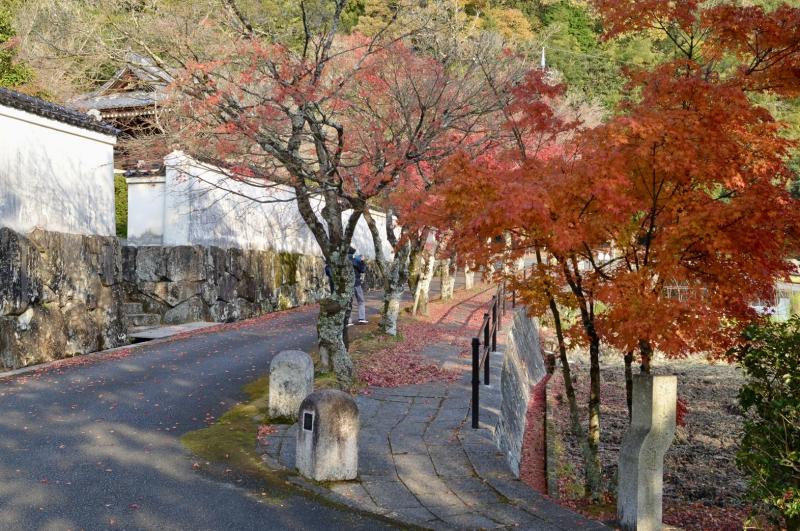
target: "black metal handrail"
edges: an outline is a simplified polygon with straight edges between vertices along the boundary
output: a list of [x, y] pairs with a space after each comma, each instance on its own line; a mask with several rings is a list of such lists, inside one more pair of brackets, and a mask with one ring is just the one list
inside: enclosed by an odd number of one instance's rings
[[480, 372], [482, 367], [484, 372], [483, 379], [483, 385], [490, 385], [490, 353], [497, 350], [497, 332], [501, 330], [502, 322], [502, 317], [505, 313], [506, 309], [505, 283], [501, 282], [498, 286], [496, 294], [492, 298], [488, 312], [484, 314], [484, 319], [476, 337], [472, 337], [472, 428], [477, 429], [479, 425], [480, 395]]

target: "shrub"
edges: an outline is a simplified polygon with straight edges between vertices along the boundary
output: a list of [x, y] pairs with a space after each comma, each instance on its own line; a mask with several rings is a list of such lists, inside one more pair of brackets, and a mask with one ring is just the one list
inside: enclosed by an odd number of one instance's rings
[[737, 457], [737, 464], [749, 477], [749, 493], [753, 498], [779, 511], [784, 517], [788, 531], [800, 530], [800, 317], [795, 316], [785, 323], [769, 322], [748, 328], [745, 334], [746, 343], [734, 351], [748, 379], [738, 394], [741, 405], [747, 416], [744, 426], [744, 434]]
[[121, 175], [115, 175], [114, 179], [115, 195], [116, 229], [116, 235], [120, 238], [127, 238], [127, 220], [128, 208], [127, 185], [125, 177]]

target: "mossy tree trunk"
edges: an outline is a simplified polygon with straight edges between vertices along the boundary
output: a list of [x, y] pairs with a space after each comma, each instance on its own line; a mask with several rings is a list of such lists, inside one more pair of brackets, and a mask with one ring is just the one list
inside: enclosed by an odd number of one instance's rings
[[422, 236], [416, 238], [412, 238], [409, 257], [408, 280], [408, 285], [410, 293], [416, 293], [417, 285], [421, 274], [422, 258], [421, 252], [425, 241], [425, 233], [423, 232]]
[[388, 335], [395, 336], [398, 331], [397, 323], [399, 315], [402, 296], [405, 291], [409, 276], [409, 258], [412, 247], [402, 229], [399, 240], [395, 234], [394, 217], [391, 207], [386, 213], [386, 234], [387, 240], [393, 248], [394, 254], [391, 260], [387, 259], [383, 252], [381, 236], [377, 224], [367, 208], [363, 213], [372, 237], [378, 269], [382, 278], [384, 290], [380, 330]]
[[331, 273], [333, 292], [327, 297], [320, 301], [320, 312], [317, 320], [318, 346], [322, 368], [326, 370], [333, 369], [338, 387], [345, 389], [351, 387], [355, 376], [353, 363], [348, 354], [344, 339], [345, 322], [347, 309], [352, 300], [354, 289], [354, 270], [348, 253], [358, 221], [361, 217], [361, 210], [356, 208], [343, 224], [343, 205], [333, 188], [325, 189], [321, 195], [324, 201], [320, 214], [324, 225], [310, 201], [311, 194], [302, 182], [294, 186], [297, 200], [298, 210], [318, 243]]
[[388, 335], [394, 336], [398, 333], [397, 324], [399, 315], [402, 296], [405, 290], [408, 274], [408, 259], [411, 246], [407, 241], [397, 252], [387, 271], [384, 282], [384, 294], [382, 316], [380, 326], [381, 330]]
[[474, 281], [475, 271], [471, 270], [471, 268], [467, 264], [464, 269], [465, 279], [465, 289], [469, 290], [474, 287]]
[[352, 300], [354, 288], [354, 270], [346, 250], [338, 250], [331, 253], [328, 260], [334, 287], [334, 292], [328, 297], [320, 300], [320, 311], [317, 324], [320, 360], [323, 369], [328, 370], [332, 368], [339, 384], [344, 387], [349, 386], [352, 381], [354, 374], [353, 364], [348, 354], [344, 339], [344, 331], [347, 309]]

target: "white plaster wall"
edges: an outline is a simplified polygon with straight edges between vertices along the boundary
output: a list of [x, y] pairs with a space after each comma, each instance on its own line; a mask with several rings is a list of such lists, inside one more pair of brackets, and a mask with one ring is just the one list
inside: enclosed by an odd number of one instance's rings
[[0, 224], [25, 234], [37, 227], [52, 231], [80, 234], [115, 235], [114, 185], [113, 178], [113, 148], [116, 141], [115, 137], [69, 125], [23, 111], [0, 105]]
[[129, 243], [136, 245], [159, 245], [163, 244], [164, 226], [164, 211], [165, 177], [160, 175], [155, 177], [130, 177], [126, 179], [128, 192], [128, 229], [127, 238]]
[[[174, 152], [165, 158], [163, 245], [209, 245], [257, 249], [267, 249], [321, 256], [319, 246], [297, 209], [293, 190], [284, 186], [258, 188], [230, 179], [217, 168], [200, 163], [179, 152]], [[361, 254], [370, 259], [375, 256], [372, 238], [365, 221], [360, 218], [354, 237], [354, 245]], [[128, 228], [130, 234], [144, 234], [146, 230], [145, 215], [131, 214], [132, 211], [150, 208], [133, 202], [146, 199], [129, 199], [129, 218], [136, 223]], [[374, 216], [383, 236], [385, 253], [391, 257], [392, 250], [385, 237], [385, 216], [375, 211]], [[312, 204], [319, 213], [321, 200], [312, 198]], [[345, 223], [349, 216], [348, 212], [342, 216]]]

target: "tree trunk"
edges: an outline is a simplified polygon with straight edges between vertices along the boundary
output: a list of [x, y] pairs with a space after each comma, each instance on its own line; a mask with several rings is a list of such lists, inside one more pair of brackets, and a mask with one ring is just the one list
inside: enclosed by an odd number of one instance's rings
[[632, 371], [633, 351], [629, 351], [624, 355], [625, 369], [626, 399], [629, 423], [632, 417]]
[[571, 430], [574, 436], [581, 446], [582, 454], [585, 468], [590, 463], [592, 457], [588, 442], [584, 437], [584, 433], [581, 422], [579, 409], [574, 386], [572, 381], [571, 368], [567, 357], [566, 346], [563, 334], [563, 329], [559, 311], [555, 300], [548, 294], [550, 309], [554, 319], [554, 325], [556, 332], [563, 378], [569, 407]]
[[418, 283], [421, 275], [422, 263], [422, 248], [424, 243], [424, 239], [420, 238], [412, 242], [409, 256], [408, 275], [408, 285], [410, 293], [416, 293]]
[[641, 373], [646, 374], [650, 374], [651, 370], [651, 365], [652, 357], [653, 353], [651, 343], [647, 340], [640, 340], [639, 344], [641, 356], [642, 360], [640, 368]]
[[454, 284], [455, 280], [451, 270], [452, 259], [444, 259], [440, 261], [440, 272], [441, 294], [441, 300], [449, 300], [453, 298]]
[[[557, 303], [549, 289], [545, 288], [550, 310], [553, 317], [556, 334], [563, 377], [570, 414], [571, 431], [581, 447], [585, 471], [589, 469], [593, 460], [591, 449], [584, 435], [576, 394], [572, 380], [571, 369], [567, 355], [562, 323]], [[536, 246], [535, 250], [537, 267], [540, 273], [544, 274], [542, 257], [540, 249]], [[525, 271], [523, 267], [523, 280], [525, 277]]]
[[427, 315], [428, 309], [427, 309], [429, 298], [430, 283], [434, 275], [435, 267], [435, 249], [429, 253], [424, 254], [422, 269], [415, 294], [414, 306], [411, 313], [415, 315], [419, 314]]
[[393, 248], [394, 252], [391, 262], [387, 260], [383, 252], [382, 243], [377, 225], [369, 210], [365, 209], [363, 214], [372, 236], [378, 268], [382, 277], [384, 290], [382, 314], [379, 328], [385, 333], [394, 337], [397, 333], [397, 324], [402, 296], [409, 276], [409, 256], [412, 250], [412, 244], [407, 240], [400, 246], [403, 234], [401, 229], [401, 239], [396, 238], [393, 210], [389, 208], [386, 213], [386, 231], [387, 239]]
[[393, 336], [397, 335], [397, 322], [400, 310], [401, 301], [405, 288], [409, 273], [409, 255], [411, 251], [411, 245], [407, 241], [396, 253], [385, 274], [384, 283], [384, 292], [382, 317], [380, 325], [381, 330], [385, 333]]
[[602, 469], [599, 455], [600, 433], [600, 391], [599, 338], [594, 332], [590, 337], [590, 383], [588, 444], [591, 458], [586, 465], [586, 474], [587, 488], [593, 501], [599, 501], [601, 497], [601, 481]]
[[320, 360], [323, 369], [330, 370], [332, 366], [337, 382], [340, 386], [347, 387], [352, 383], [354, 372], [353, 364], [347, 352], [343, 336], [347, 309], [352, 300], [354, 288], [354, 271], [345, 248], [332, 251], [328, 260], [334, 285], [334, 293], [329, 297], [322, 299], [320, 303], [320, 311], [317, 324]]
[[602, 495], [601, 488], [602, 469], [599, 456], [600, 432], [600, 369], [599, 365], [600, 339], [594, 324], [594, 310], [592, 301], [584, 290], [576, 257], [574, 255], [567, 258], [562, 257], [558, 260], [562, 266], [563, 273], [578, 304], [583, 328], [589, 340], [590, 368], [590, 392], [588, 408], [589, 418], [589, 427], [587, 437], [590, 458], [586, 461], [585, 476], [587, 491], [593, 501], [599, 501]]

